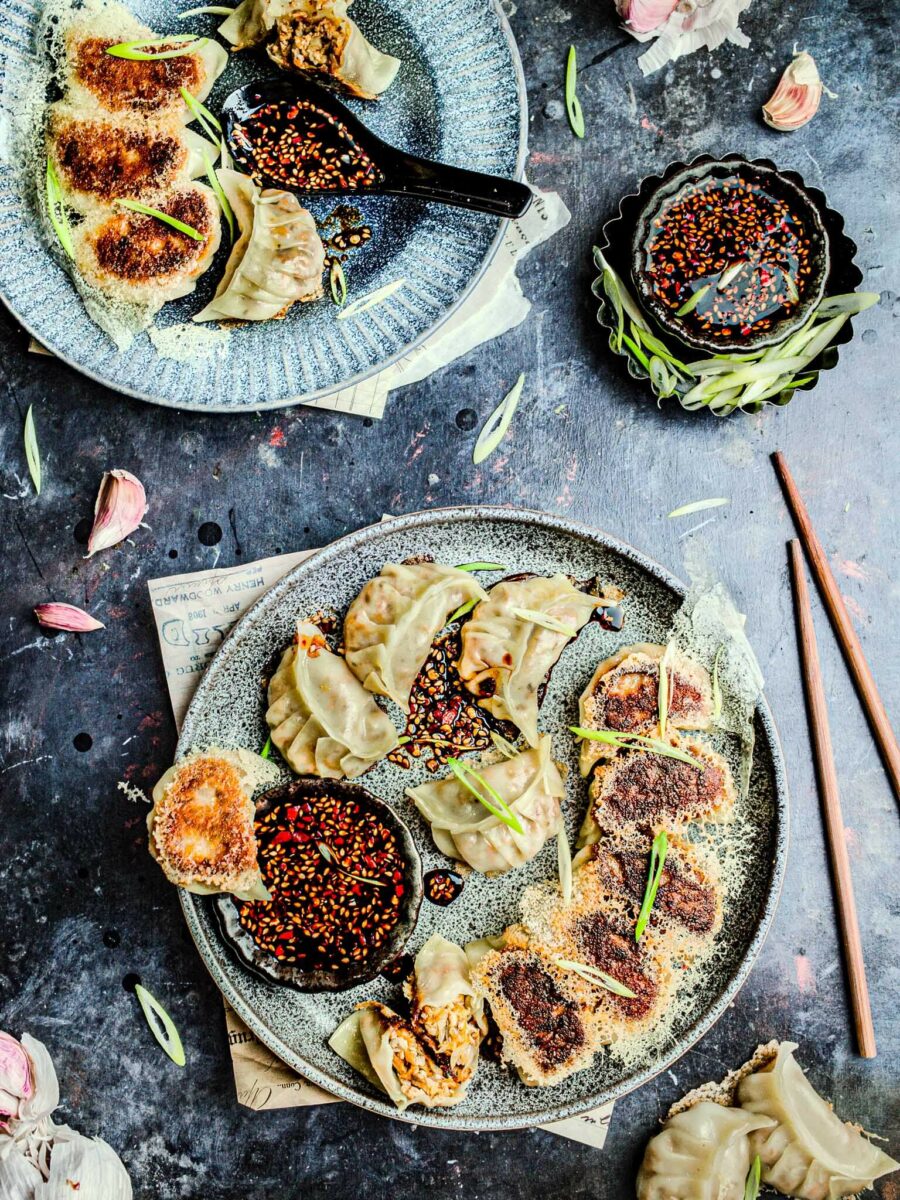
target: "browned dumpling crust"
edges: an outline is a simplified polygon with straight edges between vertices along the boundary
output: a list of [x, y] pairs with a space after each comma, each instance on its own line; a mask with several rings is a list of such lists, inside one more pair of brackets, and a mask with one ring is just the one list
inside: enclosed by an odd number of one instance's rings
[[[181, 55], [172, 58], [137, 61], [109, 55], [107, 49], [123, 39], [112, 37], [74, 36], [69, 39], [68, 48], [72, 80], [85, 88], [110, 112], [132, 112], [154, 115], [177, 104], [183, 108], [180, 87], [195, 95], [202, 91], [206, 82], [206, 69], [202, 58], [197, 55]], [[170, 47], [161, 46], [156, 49], [178, 49], [174, 41]]]
[[187, 144], [174, 129], [160, 129], [145, 123], [126, 125], [95, 119], [74, 119], [52, 113], [48, 132], [55, 168], [64, 190], [85, 195], [102, 202], [110, 202], [120, 198], [135, 198], [167, 188], [185, 168], [190, 154]]

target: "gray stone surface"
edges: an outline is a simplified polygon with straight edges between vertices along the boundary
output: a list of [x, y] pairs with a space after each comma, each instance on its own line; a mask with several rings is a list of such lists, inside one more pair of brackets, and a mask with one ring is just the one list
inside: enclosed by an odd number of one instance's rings
[[[131, 1170], [140, 1200], [284, 1200], [296, 1196], [628, 1197], [640, 1151], [657, 1118], [682, 1091], [739, 1063], [760, 1042], [779, 1036], [801, 1042], [800, 1060], [838, 1109], [899, 1145], [897, 991], [897, 809], [823, 611], [816, 612], [880, 1053], [865, 1063], [854, 1052], [801, 690], [785, 549], [791, 528], [767, 455], [784, 449], [830, 556], [890, 711], [900, 719], [896, 421], [897, 153], [889, 96], [897, 94], [896, 42], [885, 0], [805, 0], [782, 6], [758, 0], [743, 21], [754, 47], [697, 55], [644, 82], [635, 63], [638, 48], [619, 31], [608, 3], [523, 0], [513, 18], [530, 83], [532, 179], [561, 190], [574, 215], [570, 227], [526, 261], [521, 279], [535, 307], [526, 325], [391, 400], [381, 425], [301, 408], [273, 417], [198, 417], [146, 407], [99, 388], [58, 363], [26, 354], [27, 338], [0, 314], [0, 398], [2, 402], [3, 746], [0, 834], [0, 1026], [45, 1039], [60, 1070], [66, 1119], [116, 1145]], [[529, 505], [599, 524], [680, 572], [689, 528], [713, 517], [696, 535], [745, 611], [784, 743], [793, 797], [793, 846], [781, 908], [758, 965], [731, 1012], [671, 1072], [618, 1104], [604, 1153], [539, 1132], [474, 1137], [418, 1130], [343, 1106], [254, 1114], [235, 1103], [219, 999], [188, 939], [174, 893], [146, 857], [142, 812], [114, 787], [126, 772], [141, 786], [152, 782], [168, 762], [175, 742], [144, 585], [149, 577], [323, 543], [382, 514], [471, 500]], [[883, 300], [862, 318], [837, 370], [787, 408], [724, 421], [655, 406], [610, 355], [595, 328], [589, 248], [623, 192], [676, 157], [733, 150], [772, 157], [824, 188], [858, 243], [867, 283]], [[85, 563], [82, 544], [100, 473], [115, 466], [133, 469], [148, 485], [151, 527], [117, 550]], [[756, 115], [796, 42], [814, 52], [826, 81], [839, 94], [804, 131], [784, 136], [765, 129]], [[157, 1050], [120, 981], [138, 970], [175, 1017], [189, 1049], [190, 1065], [181, 1073]], [[522, 369], [527, 375], [525, 396], [504, 449], [479, 472], [470, 466], [474, 430]], [[52, 598], [87, 605], [108, 624], [105, 634], [45, 637], [30, 618], [32, 604]], [[578, 42], [587, 139], [573, 139], [559, 108], [564, 51]], [[35, 406], [47, 482], [38, 500], [25, 481], [20, 429], [28, 404]], [[730, 496], [731, 506], [675, 522], [664, 515], [682, 501]], [[224, 531], [216, 547], [197, 539], [205, 521]], [[83, 753], [72, 742], [84, 732], [93, 742]]]

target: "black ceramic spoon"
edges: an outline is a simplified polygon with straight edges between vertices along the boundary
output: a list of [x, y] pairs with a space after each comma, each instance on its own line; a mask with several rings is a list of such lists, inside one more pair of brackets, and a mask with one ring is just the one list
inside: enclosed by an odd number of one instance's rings
[[235, 161], [259, 184], [305, 194], [388, 194], [412, 196], [505, 218], [520, 218], [531, 205], [532, 193], [526, 184], [431, 161], [407, 153], [379, 139], [330, 92], [307, 80], [288, 79], [249, 84], [231, 93], [222, 107], [228, 144]]

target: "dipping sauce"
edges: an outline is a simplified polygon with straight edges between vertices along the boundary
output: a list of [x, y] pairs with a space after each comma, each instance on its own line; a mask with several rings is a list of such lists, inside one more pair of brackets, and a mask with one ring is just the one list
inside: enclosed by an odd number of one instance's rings
[[711, 177], [688, 183], [668, 201], [653, 221], [644, 248], [643, 274], [652, 298], [682, 323], [687, 333], [724, 342], [745, 339], [792, 314], [798, 307], [812, 273], [810, 230], [784, 197], [773, 195], [764, 184], [736, 173], [724, 178]]
[[424, 877], [425, 897], [432, 903], [441, 907], [446, 907], [459, 897], [464, 887], [464, 881], [461, 875], [454, 871], [446, 869], [436, 869], [426, 873]]
[[376, 186], [383, 181], [382, 173], [340, 120], [312, 100], [277, 100], [266, 104], [232, 127], [230, 143], [234, 157], [261, 186], [275, 182], [291, 190], [333, 192], [363, 190]]
[[338, 972], [364, 962], [384, 944], [397, 926], [406, 889], [402, 852], [395, 833], [361, 803], [328, 792], [276, 807], [255, 822], [263, 880], [272, 895], [272, 902], [237, 902], [241, 926], [251, 935], [256, 945], [280, 961], [308, 971], [327, 970]]

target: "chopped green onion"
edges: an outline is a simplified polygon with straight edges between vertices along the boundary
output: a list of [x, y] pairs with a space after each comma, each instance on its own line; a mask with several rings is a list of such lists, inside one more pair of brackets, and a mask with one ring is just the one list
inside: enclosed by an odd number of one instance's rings
[[636, 998], [636, 993], [604, 972], [592, 966], [571, 960], [557, 959], [554, 964], [560, 968], [572, 971], [594, 985], [599, 986], [617, 995], [627, 998]]
[[321, 857], [341, 874], [359, 883], [382, 887], [388, 886], [386, 881], [358, 875], [344, 868], [328, 845], [323, 842], [317, 842], [316, 847]]
[[879, 299], [879, 294], [868, 292], [858, 292], [824, 299], [817, 308], [815, 314], [816, 319], [827, 319], [840, 314], [856, 315], [876, 304]]
[[405, 285], [405, 278], [390, 283], [365, 296], [359, 298], [344, 308], [337, 316], [337, 320], [343, 320], [379, 305]]
[[664, 757], [670, 757], [689, 764], [702, 771], [704, 767], [703, 763], [694, 756], [666, 742], [636, 734], [623, 734], [602, 730], [590, 730], [573, 725], [569, 730], [582, 739], [598, 741], [620, 749], [633, 750], [657, 754]]
[[712, 710], [711, 717], [714, 722], [720, 717], [722, 710], [722, 696], [719, 675], [719, 664], [721, 655], [724, 649], [724, 643], [717, 648], [713, 664], [711, 683], [712, 701]]
[[178, 19], [184, 19], [191, 16], [208, 14], [228, 16], [232, 15], [237, 9], [231, 7], [214, 5], [202, 6], [184, 11], [184, 12], [177, 14]]
[[[196, 35], [179, 35], [153, 39], [145, 39], [120, 43], [106, 48], [106, 53], [112, 56], [133, 61], [151, 61], [168, 59], [193, 54], [210, 40]], [[170, 46], [174, 43], [186, 43], [178, 48], [146, 52], [140, 47]]]
[[507, 569], [504, 564], [485, 562], [471, 562], [460, 564], [455, 567], [456, 570], [471, 572], [483, 570], [503, 570]]
[[645, 367], [649, 375], [650, 367], [648, 358], [634, 340], [627, 335], [623, 333], [622, 339], [638, 360]]
[[165, 1052], [177, 1066], [184, 1067], [186, 1060], [183, 1044], [176, 1028], [168, 1013], [149, 991], [140, 984], [136, 984], [134, 990], [148, 1025], [154, 1037]]
[[197, 120], [214, 143], [218, 141], [218, 137], [223, 132], [221, 123], [210, 110], [188, 91], [187, 87], [181, 86], [179, 90], [184, 101], [193, 118]]
[[636, 322], [632, 322], [632, 334], [635, 340], [645, 348], [653, 352], [669, 365], [673, 366], [683, 373], [688, 375], [688, 369], [685, 363], [680, 359], [675, 357], [662, 341], [657, 338], [644, 328], [638, 326]]
[[234, 241], [236, 227], [234, 214], [214, 167], [204, 156], [204, 160], [206, 164], [206, 174], [226, 221], [231, 241]]
[[513, 608], [512, 613], [518, 618], [557, 633], [564, 635], [569, 638], [577, 637], [579, 631], [568, 626], [549, 615], [538, 610], [519, 608]]
[[604, 286], [609, 296], [609, 288], [613, 288], [617, 294], [620, 305], [632, 320], [644, 331], [649, 331], [649, 327], [643, 314], [617, 274], [604, 257], [602, 251], [597, 247], [593, 248], [595, 263], [604, 273]]
[[656, 898], [660, 883], [668, 848], [668, 837], [666, 831], [662, 830], [655, 836], [652, 844], [647, 883], [635, 930], [635, 940], [639, 942], [649, 922], [652, 908]]
[[35, 491], [39, 495], [41, 491], [42, 479], [41, 460], [36, 435], [33, 412], [33, 406], [29, 405], [26, 415], [24, 427], [24, 444], [26, 460]]
[[473, 598], [459, 607], [448, 619], [447, 624], [451, 623], [458, 620], [470, 612], [475, 607], [478, 602], [477, 598]]
[[727, 505], [730, 503], [729, 498], [711, 498], [685, 504], [674, 509], [667, 514], [668, 518], [675, 518], [691, 514], [711, 508]]
[[269, 736], [260, 753], [260, 757], [264, 759], [269, 759], [272, 748], [272, 741], [271, 736]]
[[[500, 794], [481, 775], [466, 764], [455, 758], [449, 756], [447, 763], [454, 775], [479, 801], [488, 811], [519, 835], [524, 835], [524, 830], [520, 821]], [[469, 780], [468, 775], [489, 794], [490, 800], [480, 793]]]
[[712, 284], [705, 284], [694, 292], [689, 299], [676, 310], [675, 316], [685, 316], [694, 310], [711, 288]]
[[347, 284], [342, 265], [339, 260], [336, 259], [332, 262], [329, 274], [330, 289], [333, 302], [339, 307], [343, 307], [346, 302], [347, 296]]
[[565, 77], [565, 102], [569, 122], [573, 132], [579, 139], [583, 139], [585, 135], [585, 126], [582, 108], [576, 94], [577, 78], [577, 62], [575, 46], [571, 45], [568, 52]]
[[760, 1154], [756, 1154], [754, 1158], [747, 1176], [744, 1192], [744, 1200], [758, 1200], [761, 1183], [761, 1171], [762, 1167]]
[[153, 217], [169, 225], [178, 231], [198, 241], [206, 241], [206, 235], [166, 213], [132, 200], [120, 199], [116, 202], [121, 206], [141, 214]]
[[665, 737], [670, 699], [670, 685], [669, 664], [676, 648], [674, 641], [670, 641], [667, 645], [660, 660], [658, 668], [658, 716], [659, 736], [660, 740]]
[[48, 157], [46, 172], [46, 196], [49, 219], [60, 243], [69, 258], [74, 260], [75, 254], [68, 217], [57, 175], [50, 159]]
[[473, 452], [472, 460], [474, 465], [479, 465], [495, 451], [507, 433], [524, 387], [525, 375], [520, 374], [514, 386], [487, 418], [478, 435]]
[[564, 819], [561, 815], [557, 835], [558, 872], [563, 900], [566, 905], [570, 904], [573, 893], [572, 857]]
[[491, 731], [491, 739], [494, 745], [508, 760], [517, 757], [519, 752], [516, 747], [496, 731]]

